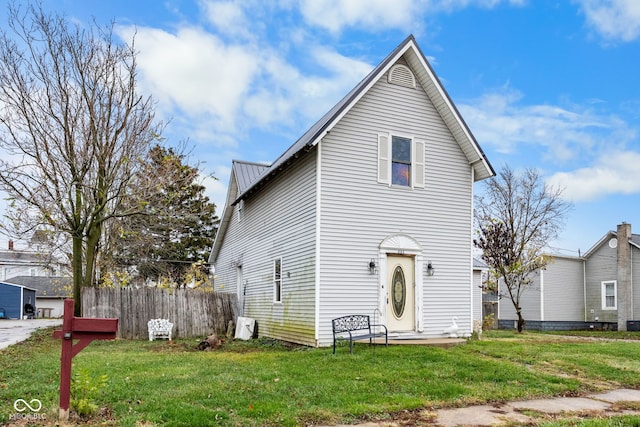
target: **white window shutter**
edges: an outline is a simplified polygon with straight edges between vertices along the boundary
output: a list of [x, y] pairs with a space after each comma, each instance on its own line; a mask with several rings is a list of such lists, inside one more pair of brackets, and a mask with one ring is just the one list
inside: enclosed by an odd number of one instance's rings
[[383, 183], [390, 184], [390, 166], [390, 139], [388, 134], [378, 134], [378, 182]]
[[413, 188], [425, 188], [425, 141], [414, 140], [414, 148], [413, 152], [414, 154], [412, 172], [413, 170]]

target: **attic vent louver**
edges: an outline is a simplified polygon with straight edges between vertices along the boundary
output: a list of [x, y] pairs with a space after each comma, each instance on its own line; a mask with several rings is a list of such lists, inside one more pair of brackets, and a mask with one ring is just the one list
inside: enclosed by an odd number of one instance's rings
[[410, 69], [406, 66], [401, 64], [396, 64], [389, 70], [388, 77], [388, 81], [389, 83], [411, 88], [415, 88], [416, 86], [415, 78], [413, 74]]

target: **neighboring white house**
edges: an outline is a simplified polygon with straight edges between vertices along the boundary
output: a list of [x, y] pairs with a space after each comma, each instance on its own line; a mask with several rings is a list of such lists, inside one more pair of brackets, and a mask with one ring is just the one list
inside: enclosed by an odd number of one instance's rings
[[49, 254], [36, 250], [31, 247], [24, 249], [16, 249], [13, 241], [8, 241], [8, 249], [0, 249], [0, 280], [5, 280], [17, 276], [59, 276], [65, 273], [66, 268], [63, 264], [52, 259]]
[[326, 346], [332, 343], [331, 319], [350, 314], [366, 314], [387, 325], [391, 336], [441, 337], [455, 316], [461, 335], [471, 334], [480, 301], [473, 283], [472, 229], [474, 182], [496, 175], [489, 162], [441, 84], [412, 35], [404, 41], [336, 105], [270, 165], [234, 160], [224, 212], [210, 257], [216, 273], [215, 290], [237, 293], [244, 316], [256, 319], [260, 335], [313, 346]]
[[489, 271], [488, 265], [481, 260], [474, 257], [473, 260], [473, 278], [472, 282], [473, 290], [473, 297], [472, 301], [473, 313], [473, 321], [482, 326], [483, 318], [483, 292]]
[[[640, 271], [640, 235], [631, 233], [631, 225], [622, 223], [618, 226], [617, 231], [609, 231], [581, 257], [551, 255], [552, 260], [545, 269], [537, 272], [532, 277], [532, 282], [522, 295], [521, 305], [528, 328], [555, 329], [613, 328], [621, 330], [640, 328], [640, 274], [633, 274]], [[499, 305], [499, 319], [502, 327], [510, 327], [516, 318], [515, 311], [509, 297], [503, 297]], [[505, 294], [505, 290], [501, 289], [500, 293]]]

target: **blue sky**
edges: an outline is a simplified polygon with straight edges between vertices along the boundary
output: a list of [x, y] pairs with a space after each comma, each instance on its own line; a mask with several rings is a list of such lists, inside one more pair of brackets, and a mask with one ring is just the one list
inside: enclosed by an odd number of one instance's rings
[[553, 248], [570, 256], [585, 251], [623, 220], [640, 230], [640, 4], [637, 0], [512, 1], [488, 0], [335, 0], [215, 1], [159, 0], [135, 1], [60, 0], [44, 2], [46, 8], [60, 12], [82, 25], [89, 25], [93, 16], [100, 23], [117, 22], [117, 35], [127, 42], [136, 33], [140, 89], [156, 98], [158, 116], [169, 122], [164, 135], [172, 143], [188, 139], [192, 147], [191, 162], [200, 161], [204, 171], [220, 180], [206, 180], [208, 194], [222, 214], [232, 159], [272, 162], [407, 36], [412, 33], [496, 170], [507, 164], [513, 169], [536, 167], [548, 183], [565, 188], [564, 196], [576, 205]]

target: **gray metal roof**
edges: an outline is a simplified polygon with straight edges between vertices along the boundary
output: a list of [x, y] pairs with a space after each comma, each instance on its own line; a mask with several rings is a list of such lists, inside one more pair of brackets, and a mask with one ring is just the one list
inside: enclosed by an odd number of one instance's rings
[[476, 269], [489, 269], [489, 266], [481, 260], [479, 259], [474, 257], [473, 260], [473, 268]]
[[245, 192], [251, 185], [265, 170], [269, 168], [269, 164], [264, 164], [237, 160], [233, 160], [233, 172], [235, 175], [239, 191], [241, 193]]
[[70, 296], [70, 293], [68, 289], [71, 289], [72, 279], [69, 277], [56, 277], [34, 276], [17, 276], [2, 281], [5, 283], [23, 286], [37, 291], [36, 293], [37, 297], [41, 297], [60, 298]]

